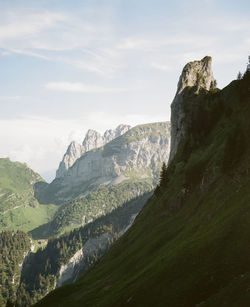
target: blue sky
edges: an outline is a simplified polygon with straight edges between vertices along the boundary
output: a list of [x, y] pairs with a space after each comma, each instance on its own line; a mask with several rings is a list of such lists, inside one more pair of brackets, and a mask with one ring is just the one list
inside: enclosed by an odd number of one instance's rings
[[166, 120], [170, 119], [170, 106], [182, 68], [188, 62], [209, 55], [213, 56], [213, 71], [219, 87], [223, 87], [236, 77], [238, 70], [244, 71], [250, 50], [250, 1], [196, 0], [183, 1], [151, 0], [41, 0], [37, 1], [19, 0], [0, 0], [0, 138], [1, 142], [0, 157], [10, 156], [12, 160], [25, 162], [48, 179], [52, 176], [69, 142], [74, 139], [81, 140], [89, 127], [101, 132], [109, 128], [114, 128], [121, 123], [134, 125], [142, 123]]

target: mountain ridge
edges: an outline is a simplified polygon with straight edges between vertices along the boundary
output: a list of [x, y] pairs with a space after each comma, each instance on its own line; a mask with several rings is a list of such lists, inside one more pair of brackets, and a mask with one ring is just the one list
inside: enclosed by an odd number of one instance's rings
[[250, 71], [240, 80], [235, 80], [222, 90], [210, 90], [202, 89], [197, 93], [197, 87], [186, 87], [183, 92], [185, 107], [185, 113], [182, 126], [185, 130], [178, 140], [178, 149], [169, 164], [167, 171], [168, 183], [166, 187], [160, 187], [160, 191], [152, 196], [138, 216], [130, 229], [101, 259], [97, 264], [75, 283], [52, 292], [35, 306], [87, 306], [111, 307], [128, 306], [169, 306], [173, 307], [210, 306], [248, 306], [250, 300], [249, 283], [250, 279], [249, 268], [249, 212], [250, 195], [249, 160], [250, 144], [248, 136], [250, 132], [249, 118], [250, 114]]
[[107, 185], [118, 184], [125, 180], [129, 180], [131, 177], [140, 179], [147, 178], [156, 179], [162, 162], [168, 160], [170, 145], [170, 126], [169, 122], [163, 122], [161, 123], [152, 123], [143, 125], [139, 125], [130, 129], [124, 134], [113, 139], [101, 147], [95, 148], [85, 153], [77, 159], [71, 167], [67, 171], [63, 177], [57, 178], [41, 192], [37, 190], [37, 196], [41, 203], [61, 203], [77, 197], [85, 197], [91, 191], [101, 184]]
[[132, 126], [121, 124], [114, 129], [109, 129], [105, 131], [103, 135], [93, 129], [89, 129], [86, 134], [81, 145], [75, 141], [72, 141], [68, 147], [66, 152], [63, 157], [62, 161], [60, 162], [59, 167], [56, 172], [56, 178], [62, 177], [66, 174], [68, 169], [73, 165], [75, 161], [79, 158], [85, 153], [92, 150], [103, 146], [115, 138], [122, 135], [129, 130]]

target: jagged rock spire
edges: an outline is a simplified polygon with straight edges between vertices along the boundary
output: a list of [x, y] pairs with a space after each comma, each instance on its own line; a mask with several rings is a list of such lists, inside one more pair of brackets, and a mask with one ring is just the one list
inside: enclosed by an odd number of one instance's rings
[[171, 105], [171, 148], [170, 157], [169, 161], [171, 161], [175, 154], [180, 140], [185, 133], [183, 126], [183, 120], [185, 116], [185, 113], [183, 109], [183, 90], [187, 87], [191, 87], [195, 86], [197, 88], [197, 92], [202, 88], [208, 90], [215, 87], [215, 79], [214, 79], [211, 66], [212, 66], [212, 58], [209, 56], [207, 56], [202, 59], [203, 60], [190, 62], [184, 67], [178, 83], [177, 90], [175, 97]]
[[128, 125], [121, 124], [114, 130], [110, 129], [106, 131], [103, 136], [98, 132], [94, 130], [90, 129], [87, 132], [81, 145], [74, 141], [69, 145], [67, 150], [62, 160], [56, 173], [56, 178], [63, 177], [67, 172], [70, 167], [74, 164], [77, 159], [81, 157], [84, 153], [103, 146], [115, 138], [121, 136], [132, 127]]

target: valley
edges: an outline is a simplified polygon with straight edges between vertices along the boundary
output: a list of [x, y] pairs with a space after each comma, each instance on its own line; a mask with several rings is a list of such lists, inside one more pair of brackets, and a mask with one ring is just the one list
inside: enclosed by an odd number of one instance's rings
[[[49, 184], [25, 165], [5, 159], [0, 160], [5, 168], [9, 178], [3, 177], [2, 182], [6, 182], [5, 187], [9, 189], [12, 197], [0, 203], [5, 210], [0, 214], [2, 235], [6, 234], [10, 231], [26, 231], [33, 243], [33, 250], [29, 249], [23, 265], [19, 267], [18, 278], [15, 272], [10, 276], [14, 281], [15, 293], [4, 294], [2, 301], [15, 301], [17, 305], [28, 306], [36, 302], [57, 287], [75, 280], [99, 259], [122, 234], [129, 228], [158, 183], [159, 174], [162, 162], [167, 161], [170, 149], [170, 127], [169, 122], [142, 125], [132, 128], [125, 125], [120, 125], [114, 130], [107, 130], [102, 136], [93, 130], [89, 130], [84, 138], [82, 145], [70, 144], [59, 166], [55, 180]], [[17, 190], [18, 185], [23, 185], [24, 177], [27, 183], [24, 190]], [[20, 183], [15, 181], [21, 176]], [[5, 263], [3, 270], [7, 269]], [[76, 152], [76, 147], [81, 150]]]

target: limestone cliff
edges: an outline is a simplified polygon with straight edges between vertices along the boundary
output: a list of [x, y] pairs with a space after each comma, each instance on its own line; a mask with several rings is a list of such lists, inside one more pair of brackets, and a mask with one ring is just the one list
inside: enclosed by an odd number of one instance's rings
[[61, 266], [56, 282], [56, 288], [70, 282], [74, 282], [78, 278], [84, 274], [88, 269], [94, 263], [112, 246], [114, 242], [124, 234], [132, 225], [138, 213], [131, 215], [128, 223], [117, 233], [106, 232], [99, 236], [95, 237], [89, 238], [82, 248], [77, 251], [70, 259], [67, 263]]
[[63, 159], [60, 163], [59, 167], [56, 173], [56, 177], [62, 177], [67, 171], [69, 167], [73, 165], [76, 160], [83, 154], [84, 150], [83, 151], [83, 146], [75, 141], [72, 141], [68, 147], [66, 152], [64, 155]]
[[170, 126], [169, 122], [163, 122], [136, 126], [117, 138], [112, 138], [116, 135], [106, 131], [106, 136], [114, 139], [101, 147], [90, 150], [81, 155], [62, 177], [57, 178], [53, 181], [45, 192], [47, 197], [49, 194], [51, 198], [46, 201], [54, 201], [58, 203], [66, 201], [76, 197], [83, 197], [90, 191], [102, 184], [117, 184], [124, 180], [135, 179], [147, 179], [154, 180], [159, 173], [159, 169], [163, 161], [167, 162], [170, 148]]
[[183, 98], [186, 87], [195, 87], [197, 93], [202, 89], [209, 90], [215, 87], [215, 80], [213, 76], [211, 65], [212, 65], [212, 57], [207, 56], [202, 59], [203, 60], [190, 62], [184, 67], [177, 86], [177, 91], [173, 101], [171, 105], [171, 145], [170, 160], [174, 157], [180, 140], [185, 134], [185, 129], [183, 129], [183, 121], [185, 116], [184, 107], [184, 100]]
[[109, 142], [115, 138], [120, 136], [126, 132], [131, 128], [129, 125], [125, 125], [121, 124], [115, 130], [109, 129], [102, 135], [98, 132], [94, 130], [90, 129], [87, 132], [81, 145], [75, 141], [71, 142], [62, 160], [56, 173], [56, 178], [62, 177], [66, 174], [68, 169], [73, 165], [75, 161], [79, 158], [85, 153], [93, 149], [99, 148]]

